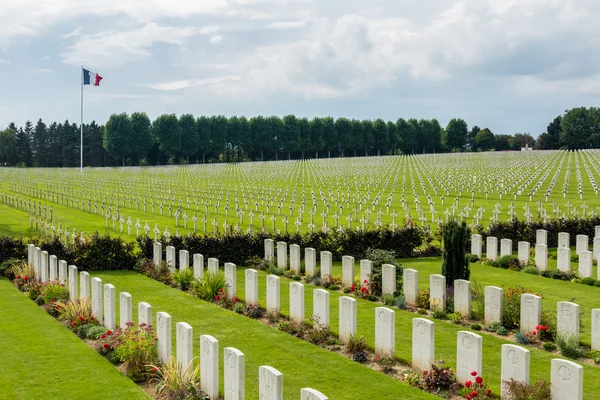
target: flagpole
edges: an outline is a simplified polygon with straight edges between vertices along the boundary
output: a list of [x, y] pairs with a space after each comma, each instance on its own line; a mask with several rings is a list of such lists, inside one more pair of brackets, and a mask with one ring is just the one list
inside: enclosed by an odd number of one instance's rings
[[81, 78], [81, 102], [80, 107], [81, 105], [80, 112], [80, 172], [83, 172], [83, 89], [84, 85], [83, 70], [83, 66], [81, 66], [81, 72], [80, 70]]

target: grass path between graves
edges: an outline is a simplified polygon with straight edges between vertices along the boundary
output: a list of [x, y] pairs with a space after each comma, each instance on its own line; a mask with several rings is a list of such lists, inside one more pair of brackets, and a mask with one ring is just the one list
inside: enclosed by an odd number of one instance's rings
[[[474, 262], [471, 266], [471, 282], [477, 281], [481, 286], [497, 286], [506, 289], [510, 287], [521, 286], [543, 295], [542, 308], [551, 312], [556, 316], [557, 302], [562, 301], [572, 301], [580, 306], [581, 326], [581, 332], [580, 339], [583, 344], [591, 345], [591, 309], [600, 308], [600, 288], [564, 281], [559, 281], [539, 276], [487, 266]], [[416, 269], [419, 273], [419, 288], [429, 288], [429, 274], [439, 274], [441, 270], [442, 257], [427, 258], [403, 259], [399, 262], [406, 268]], [[341, 275], [341, 265], [338, 271]]]
[[148, 399], [147, 394], [102, 357], [16, 289], [8, 280], [0, 277], [0, 365], [0, 399], [62, 399], [99, 399]]
[[[258, 398], [258, 368], [262, 365], [269, 365], [280, 371], [284, 377], [284, 399], [298, 399], [302, 387], [312, 387], [322, 392], [330, 398], [347, 400], [360, 399], [431, 399], [435, 397], [343, 357], [267, 326], [262, 323], [237, 314], [210, 303], [198, 299], [133, 272], [123, 271], [112, 271], [91, 274], [103, 279], [103, 283], [113, 283], [117, 292], [126, 291], [133, 296], [133, 319], [137, 322], [137, 302], [144, 301], [150, 303], [154, 314], [159, 311], [167, 312], [172, 316], [173, 340], [173, 354], [175, 354], [176, 322], [187, 322], [194, 328], [194, 355], [199, 356], [199, 337], [203, 334], [209, 334], [219, 340], [221, 394], [223, 391], [222, 351], [226, 347], [234, 347], [245, 353], [246, 389], [246, 398], [253, 399]], [[238, 274], [243, 278], [241, 269]]]
[[[444, 321], [434, 320], [435, 324], [435, 360], [444, 360], [444, 365], [455, 369], [456, 365], [457, 333], [462, 330], [471, 330], [464, 327], [460, 327]], [[512, 342], [479, 332], [474, 332], [483, 335], [483, 378], [487, 379], [493, 391], [499, 394], [501, 370], [501, 345]], [[396, 357], [410, 363], [412, 350], [412, 319], [422, 317], [416, 313], [395, 309]], [[375, 342], [375, 308], [382, 305], [365, 300], [357, 299], [357, 335], [365, 335], [368, 345], [373, 349]], [[531, 352], [531, 383], [543, 379], [550, 380], [551, 359], [562, 357], [540, 350], [529, 348]], [[600, 368], [584, 364], [584, 398], [593, 398], [600, 390]], [[339, 309], [339, 298], [345, 294], [337, 292], [330, 292], [330, 315], [332, 332], [338, 333]], [[281, 313], [289, 315], [289, 284], [291, 280], [281, 277]], [[305, 310], [306, 318], [313, 314], [313, 290], [318, 288], [312, 285], [305, 285]], [[259, 271], [259, 303], [262, 307], [266, 307], [266, 279], [267, 273]], [[244, 274], [238, 269], [237, 278], [237, 294], [241, 299], [244, 294]], [[420, 282], [421, 288], [425, 284]]]

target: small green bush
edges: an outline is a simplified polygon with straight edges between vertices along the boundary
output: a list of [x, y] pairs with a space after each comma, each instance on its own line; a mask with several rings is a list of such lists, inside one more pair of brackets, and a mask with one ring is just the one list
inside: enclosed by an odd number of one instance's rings
[[545, 351], [551, 352], [557, 349], [557, 345], [551, 342], [544, 342], [542, 346]]
[[508, 335], [508, 331], [504, 326], [500, 326], [495, 332], [497, 332], [495, 333], [502, 336], [506, 336]]
[[586, 277], [581, 279], [580, 283], [585, 285], [594, 286], [597, 281], [595, 278], [590, 277]]
[[458, 312], [454, 312], [456, 313], [449, 313], [447, 317], [455, 324], [460, 324], [463, 318], [461, 314]]
[[600, 362], [600, 351], [596, 350], [592, 350], [594, 351], [588, 351], [585, 355], [585, 357], [592, 359], [596, 364], [599, 364]]
[[535, 266], [530, 266], [525, 268], [524, 268], [523, 272], [529, 274], [536, 275], [540, 274]]
[[388, 293], [389, 294], [385, 294], [382, 298], [383, 303], [387, 306], [393, 306], [395, 301], [395, 299], [393, 295]]
[[62, 301], [68, 300], [69, 296], [69, 291], [67, 287], [59, 282], [47, 282], [43, 284], [40, 290], [41, 297], [45, 305], [51, 302]]
[[336, 291], [340, 289], [341, 288], [337, 285], [333, 284], [334, 285], [330, 285], [328, 288], [329, 290]]
[[427, 313], [428, 312], [424, 309], [420, 309], [416, 312], [418, 312], [418, 314], [422, 315], [426, 315]]
[[511, 380], [503, 382], [507, 398], [518, 400], [518, 399], [531, 400], [546, 400], [552, 398], [551, 390], [551, 386], [550, 382], [543, 380], [537, 382], [533, 385], [518, 381], [511, 378]]
[[297, 275], [293, 275], [292, 278], [292, 280], [296, 281], [300, 281], [302, 279], [301, 276]]
[[193, 292], [201, 299], [208, 301], [213, 301], [219, 293], [224, 292], [227, 286], [226, 279], [224, 273], [220, 271], [215, 274], [211, 271], [207, 271], [204, 275], [204, 278], [195, 280], [192, 285]]
[[471, 325], [471, 329], [477, 331], [481, 331], [482, 327], [480, 324], [479, 324], [476, 323]]
[[492, 322], [494, 323], [486, 324], [483, 329], [489, 332], [496, 332], [498, 328], [502, 326], [501, 324], [497, 322]]
[[176, 270], [173, 275], [173, 281], [181, 291], [188, 291], [195, 279], [193, 269], [188, 268], [183, 270]]
[[498, 264], [500, 268], [504, 269], [508, 269], [518, 271], [522, 270], [521, 269], [521, 265], [519, 261], [518, 257], [511, 255], [501, 257], [498, 261]]
[[448, 319], [447, 313], [445, 311], [439, 310], [435, 310], [434, 312], [433, 310], [432, 316], [434, 319], [438, 319], [443, 320]]
[[351, 291], [350, 287], [344, 287], [343, 290], [344, 294], [345, 292], [346, 294], [351, 292]]
[[92, 326], [87, 329], [86, 339], [95, 340], [100, 338], [100, 336], [104, 334], [108, 331], [106, 327], [100, 326]]
[[348, 352], [352, 354], [356, 353], [363, 352], [366, 350], [366, 339], [364, 335], [359, 337], [358, 336], [350, 335], [346, 344], [346, 348]]
[[520, 331], [515, 333], [515, 341], [520, 344], [530, 344], [530, 340], [528, 336]]
[[594, 284], [595, 287], [600, 287], [600, 280], [597, 280]]
[[577, 359], [584, 356], [584, 352], [580, 347], [577, 338], [572, 336], [566, 337], [562, 336], [558, 336], [557, 340], [557, 344], [559, 349], [562, 356], [573, 359]]
[[430, 305], [430, 293], [429, 289], [421, 289], [423, 290], [419, 290], [417, 300], [417, 307], [422, 308], [429, 309]]
[[466, 253], [468, 254], [465, 254], [465, 258], [468, 263], [475, 263], [479, 261], [480, 260], [478, 256], [474, 254], [470, 253]]
[[236, 302], [232, 307], [232, 311], [238, 314], [242, 314], [244, 313], [246, 309], [246, 305], [244, 303], [240, 302]]

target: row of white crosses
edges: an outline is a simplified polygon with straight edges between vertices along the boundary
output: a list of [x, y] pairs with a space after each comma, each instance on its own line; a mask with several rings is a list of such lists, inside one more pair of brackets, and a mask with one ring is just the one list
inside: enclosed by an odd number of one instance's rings
[[[173, 218], [173, 227], [186, 229], [192, 214], [204, 213], [210, 221], [211, 216], [230, 219], [228, 224], [240, 231], [253, 230], [255, 219], [261, 218], [261, 229], [274, 230], [336, 229], [345, 228], [389, 227], [393, 229], [405, 222], [440, 223], [451, 216], [477, 224], [485, 220], [497, 221], [517, 218], [522, 214], [528, 221], [533, 218], [531, 207], [525, 209], [524, 205], [538, 205], [538, 217], [545, 218], [555, 213], [560, 217], [586, 216], [596, 212], [597, 207], [587, 206], [583, 209], [570, 206], [558, 212], [556, 203], [569, 195], [569, 203], [577, 200], [568, 181], [572, 163], [578, 168], [582, 164], [588, 173], [588, 181], [578, 180], [576, 193], [590, 184], [595, 188], [595, 177], [600, 175], [594, 162], [599, 159], [596, 151], [579, 152], [543, 152], [466, 154], [319, 160], [303, 162], [284, 162], [121, 169], [95, 169], [84, 175], [68, 170], [44, 170], [34, 179], [25, 171], [15, 171], [8, 175], [9, 186], [12, 192], [102, 215], [117, 213], [116, 224], [120, 219], [121, 210], [137, 211]], [[510, 199], [513, 208], [505, 213], [498, 208], [485, 210], [478, 202], [481, 198], [495, 198], [499, 204]], [[554, 187], [560, 177], [564, 177], [563, 192], [556, 193]], [[550, 172], [553, 168], [557, 172], [549, 183]], [[597, 204], [595, 197], [586, 197], [590, 203]], [[545, 209], [553, 201], [553, 213]]]

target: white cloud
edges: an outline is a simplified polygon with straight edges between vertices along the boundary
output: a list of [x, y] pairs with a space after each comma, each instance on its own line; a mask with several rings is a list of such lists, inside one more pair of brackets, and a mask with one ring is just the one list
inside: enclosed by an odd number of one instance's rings
[[268, 29], [296, 29], [301, 28], [306, 26], [307, 22], [307, 20], [303, 19], [305, 20], [293, 21], [284, 21], [272, 22], [266, 25], [267, 30]]
[[211, 37], [209, 41], [212, 44], [216, 44], [222, 41], [223, 39], [222, 35], [215, 35]]
[[241, 78], [237, 76], [223, 76], [219, 77], [199, 79], [184, 80], [164, 82], [148, 85], [148, 87], [156, 90], [165, 91], [172, 91], [184, 89], [194, 87], [206, 87], [218, 85], [224, 82], [230, 82], [237, 81]]
[[600, 96], [600, 73], [592, 76], [572, 79], [568, 79], [550, 80], [542, 77], [530, 76], [520, 76], [509, 81], [505, 87], [509, 91], [521, 95], [528, 96], [576, 94], [577, 95], [591, 95]]

